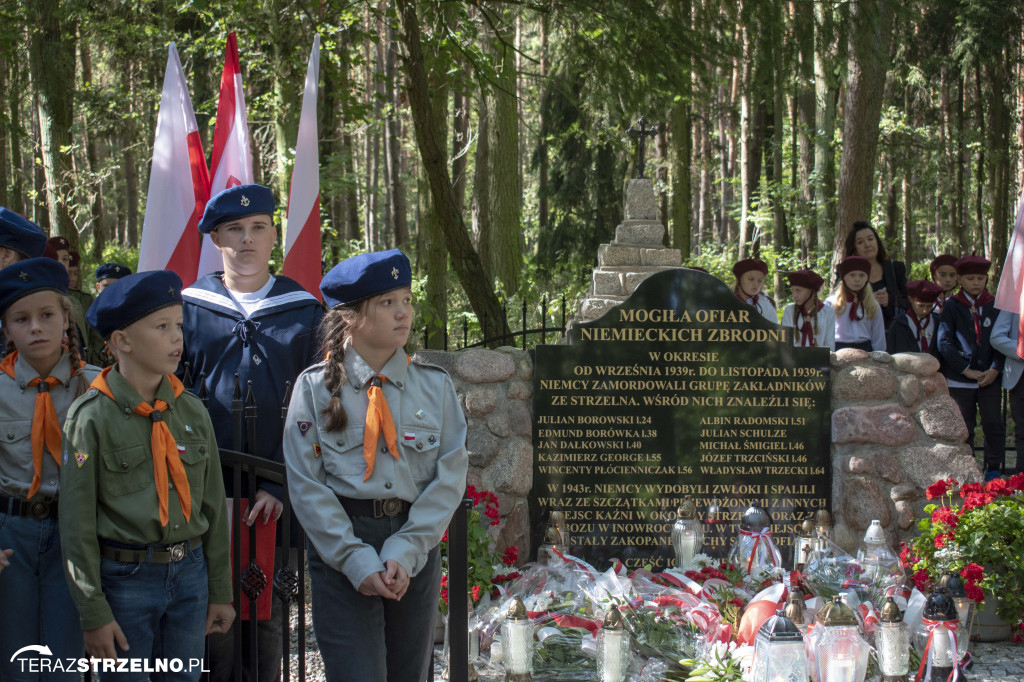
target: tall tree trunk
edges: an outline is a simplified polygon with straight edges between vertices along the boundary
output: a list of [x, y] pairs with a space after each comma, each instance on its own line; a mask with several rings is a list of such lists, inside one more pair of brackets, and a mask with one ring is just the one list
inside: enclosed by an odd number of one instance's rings
[[[683, 88], [670, 110], [670, 127], [672, 150], [671, 158], [672, 168], [672, 203], [671, 210], [672, 244], [679, 251], [684, 262], [691, 256], [692, 208], [691, 169], [692, 157], [692, 121], [691, 117], [692, 95], [691, 77], [693, 69], [690, 59], [687, 55], [678, 66], [682, 68], [683, 74], [680, 79], [683, 84]], [[673, 7], [678, 13], [678, 22], [688, 30], [692, 21], [692, 0], [678, 0]]]
[[812, 211], [814, 199], [814, 186], [811, 181], [815, 171], [815, 149], [816, 139], [815, 116], [814, 61], [815, 29], [814, 14], [801, 5], [792, 9], [795, 22], [794, 30], [799, 48], [799, 76], [796, 99], [799, 117], [798, 134], [799, 155], [798, 182], [800, 189], [798, 204], [798, 211], [801, 227], [801, 246], [804, 253], [810, 253], [818, 247], [818, 235]]
[[40, 149], [46, 184], [46, 201], [50, 224], [57, 234], [68, 239], [72, 250], [78, 250], [78, 235], [67, 204], [62, 195], [72, 164], [71, 156], [75, 65], [75, 28], [63, 4], [53, 0], [34, 0], [30, 10], [35, 22], [35, 30], [31, 31], [30, 48], [33, 73], [37, 74], [36, 87], [36, 103], [39, 121]]
[[413, 0], [396, 0], [405, 51], [402, 58], [406, 73], [410, 105], [418, 147], [429, 182], [444, 240], [454, 269], [478, 319], [486, 322], [482, 326], [485, 337], [498, 335], [505, 325], [502, 309], [470, 240], [462, 216], [458, 210], [446, 161], [446, 143], [441, 123], [434, 114], [422, 47], [419, 22]]
[[[22, 77], [21, 70], [13, 61], [10, 65], [10, 75], [8, 96], [7, 100], [8, 106], [10, 130], [18, 135], [10, 136], [11, 189], [6, 206], [19, 213], [26, 214], [24, 184], [24, 169], [22, 163], [20, 132], [21, 128]], [[0, 65], [0, 69], [5, 69], [7, 65]]]
[[[538, 228], [541, 233], [545, 232], [549, 225], [548, 178], [549, 180], [549, 162], [547, 140], [547, 122], [545, 118], [544, 107], [540, 107], [540, 138], [538, 144]], [[550, 30], [550, 14], [545, 12], [541, 17], [541, 58], [540, 68], [542, 81], [547, 82], [550, 71], [549, 36]]]
[[963, 72], [957, 74], [957, 98], [956, 107], [957, 131], [955, 165], [956, 170], [955, 187], [955, 205], [956, 209], [953, 220], [952, 230], [955, 253], [960, 254], [965, 252], [966, 238], [965, 229], [967, 222], [967, 204], [965, 190], [965, 167], [969, 162], [966, 148], [964, 100], [965, 93]]
[[1007, 47], [984, 64], [985, 78], [991, 89], [989, 104], [988, 144], [990, 148], [991, 170], [989, 177], [989, 191], [992, 217], [988, 247], [989, 259], [993, 264], [990, 281], [998, 282], [1007, 247], [1007, 236], [1011, 221], [1010, 192], [1011, 165], [1010, 160], [1010, 139], [1013, 122], [1009, 102], [1012, 73], [1009, 61], [1009, 48]]
[[725, 243], [730, 237], [728, 226], [728, 211], [730, 207], [731, 197], [730, 168], [730, 147], [727, 134], [728, 122], [725, 95], [725, 85], [720, 85], [718, 89], [718, 138], [720, 153], [719, 181], [720, 187], [720, 213], [718, 237], [718, 244]]
[[815, 142], [814, 167], [817, 180], [814, 184], [814, 198], [817, 233], [817, 242], [820, 248], [833, 243], [836, 218], [835, 150], [833, 143], [836, 125], [836, 111], [839, 94], [839, 78], [837, 74], [837, 53], [840, 38], [835, 19], [835, 7], [832, 0], [814, 3], [815, 29], [814, 77], [815, 89]]
[[490, 128], [492, 116], [488, 103], [490, 99], [482, 89], [478, 98], [479, 110], [477, 117], [477, 140], [473, 189], [473, 217], [472, 228], [473, 242], [489, 280], [493, 281], [493, 272], [490, 254], [491, 240], [491, 206], [489, 201], [490, 187]]
[[858, 0], [850, 5], [850, 29], [848, 73], [844, 106], [844, 127], [839, 186], [839, 196], [836, 228], [834, 266], [838, 263], [845, 234], [854, 221], [870, 219], [878, 133], [886, 75], [890, 59], [889, 50], [892, 34], [892, 10], [889, 0]]
[[755, 59], [753, 28], [747, 25], [751, 12], [749, 6], [753, 0], [744, 0], [741, 11], [742, 16], [739, 32], [742, 49], [742, 62], [739, 68], [741, 74], [740, 81], [740, 174], [741, 196], [738, 248], [738, 259], [742, 260], [748, 256], [748, 243], [752, 240], [755, 227], [749, 216], [751, 200], [751, 189], [760, 174], [752, 172], [751, 163], [753, 156], [760, 153], [759, 146], [752, 141], [756, 125], [753, 121], [754, 114], [752, 110], [755, 106], [752, 79], [753, 63]]
[[[9, 114], [0, 110], [0, 206], [10, 207], [10, 199], [11, 169], [8, 157], [8, 146], [12, 138], [11, 131], [15, 130], [10, 126]], [[0, 102], [8, 102], [8, 64], [1, 64], [0, 69]]]
[[467, 171], [468, 167], [468, 152], [470, 144], [470, 119], [469, 112], [470, 100], [468, 95], [462, 87], [453, 88], [452, 95], [452, 159], [451, 168], [453, 187], [459, 212], [464, 214], [466, 195], [468, 183]]
[[[989, 246], [987, 225], [984, 220], [983, 203], [983, 189], [985, 185], [986, 169], [986, 144], [979, 144], [976, 164], [977, 174], [975, 185], [975, 217], [981, 244], [983, 249]], [[982, 88], [981, 67], [976, 61], [974, 72], [975, 98], [975, 122], [978, 128], [978, 135], [983, 141], [988, 139], [986, 120], [984, 113], [984, 101]]]
[[[92, 189], [93, 195], [90, 208], [93, 234], [92, 257], [97, 260], [101, 259], [107, 236], [106, 231], [106, 220], [104, 212], [103, 192], [104, 188], [103, 183], [98, 180]], [[99, 132], [89, 128], [83, 118], [83, 133], [86, 139], [86, 154], [89, 172], [94, 177], [99, 178], [100, 165], [99, 158], [102, 141], [98, 139]], [[82, 77], [83, 89], [89, 91], [93, 86], [92, 63], [90, 47], [86, 40], [81, 40], [80, 47], [80, 57], [82, 69]]]
[[389, 24], [387, 32], [388, 39], [385, 63], [385, 82], [390, 85], [388, 92], [391, 104], [386, 123], [386, 132], [387, 170], [389, 185], [389, 211], [392, 220], [395, 248], [407, 249], [409, 240], [409, 229], [406, 214], [406, 206], [405, 187], [402, 181], [400, 159], [402, 143], [398, 113], [400, 106], [400, 86], [395, 69], [396, 49], [393, 26]]
[[[36, 196], [32, 202], [32, 212], [30, 217], [44, 232], [51, 233], [51, 223], [46, 198], [46, 178], [42, 164], [33, 161], [31, 165], [33, 172], [33, 188]], [[32, 130], [33, 153], [30, 158], [34, 160], [42, 156], [38, 95], [36, 87], [37, 77], [32, 77], [32, 105], [30, 111]]]

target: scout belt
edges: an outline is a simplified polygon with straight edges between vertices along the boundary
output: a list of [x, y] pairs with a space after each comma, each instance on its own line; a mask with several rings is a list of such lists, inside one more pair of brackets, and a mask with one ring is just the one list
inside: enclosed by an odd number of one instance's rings
[[407, 514], [411, 506], [409, 502], [397, 498], [377, 499], [356, 499], [339, 497], [342, 506], [350, 517], [362, 517], [369, 516], [375, 518], [393, 517], [402, 514]]
[[31, 518], [37, 520], [58, 519], [58, 500], [47, 501], [41, 500], [24, 500], [8, 496], [0, 495], [0, 512], [4, 512], [14, 516]]
[[200, 546], [201, 538], [197, 537], [192, 539], [168, 545], [159, 545], [128, 547], [120, 547], [107, 543], [101, 543], [100, 552], [103, 557], [119, 562], [128, 563], [159, 563], [164, 564], [177, 562], [183, 559], [191, 549]]

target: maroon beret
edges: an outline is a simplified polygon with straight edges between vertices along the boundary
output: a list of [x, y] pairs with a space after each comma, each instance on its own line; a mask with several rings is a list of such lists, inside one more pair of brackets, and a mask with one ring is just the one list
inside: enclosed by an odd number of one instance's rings
[[77, 251], [69, 251], [69, 267], [75, 267], [80, 265], [80, 253]]
[[56, 251], [65, 250], [70, 250], [70, 244], [68, 240], [61, 236], [56, 236], [54, 237], [50, 237], [47, 241], [48, 245], [51, 245]]
[[949, 254], [940, 254], [930, 262], [930, 270], [933, 276], [939, 267], [947, 266], [951, 266], [955, 267], [957, 260], [957, 258]]
[[868, 259], [858, 256], [849, 256], [842, 261], [839, 266], [839, 273], [840, 277], [844, 277], [849, 273], [858, 271], [866, 273], [870, 276], [871, 268], [871, 264]]
[[961, 258], [955, 262], [955, 267], [958, 275], [972, 275], [974, 274], [987, 275], [991, 265], [990, 261], [980, 256], [970, 255]]
[[943, 292], [942, 287], [930, 281], [924, 280], [914, 280], [906, 284], [908, 298], [927, 303], [934, 303]]
[[59, 262], [59, 255], [56, 248], [48, 241], [43, 252], [42, 257], [51, 259]]
[[735, 264], [732, 269], [734, 276], [738, 279], [744, 274], [751, 271], [758, 271], [765, 275], [768, 275], [768, 267], [766, 263], [760, 259], [756, 258], [750, 258], [739, 261]]
[[797, 271], [787, 273], [787, 278], [791, 286], [797, 286], [807, 288], [816, 291], [818, 291], [824, 283], [824, 279], [810, 269], [802, 269]]

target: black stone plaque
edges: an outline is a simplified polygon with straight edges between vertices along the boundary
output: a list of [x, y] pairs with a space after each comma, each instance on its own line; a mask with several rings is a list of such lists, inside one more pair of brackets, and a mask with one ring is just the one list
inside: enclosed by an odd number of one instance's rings
[[792, 330], [769, 322], [716, 278], [695, 270], [679, 269], [659, 272], [641, 283], [630, 298], [595, 321], [575, 327], [571, 345], [537, 345], [534, 386], [534, 478], [531, 496], [532, 546], [538, 548], [550, 511], [563, 511], [570, 551], [605, 568], [610, 558], [620, 558], [630, 569], [650, 564], [658, 570], [675, 565], [670, 536], [677, 507], [687, 494], [692, 495], [704, 520], [711, 504], [720, 507], [719, 523], [705, 523], [705, 554], [724, 557], [735, 538], [741, 513], [751, 504], [763, 506], [773, 517], [772, 534], [790, 567], [792, 538], [801, 521], [831, 504], [829, 349], [793, 347]]

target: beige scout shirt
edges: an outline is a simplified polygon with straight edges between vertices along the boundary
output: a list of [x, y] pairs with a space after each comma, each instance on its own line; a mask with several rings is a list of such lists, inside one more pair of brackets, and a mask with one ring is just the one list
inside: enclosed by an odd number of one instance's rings
[[[364, 482], [363, 432], [368, 402], [367, 389], [374, 372], [350, 345], [344, 361], [349, 380], [339, 389], [349, 425], [341, 431], [325, 432], [322, 414], [331, 397], [324, 384], [324, 363], [314, 365], [298, 376], [288, 412], [283, 444], [290, 496], [298, 518], [324, 562], [346, 576], [356, 589], [372, 574], [384, 570], [384, 562], [394, 558], [413, 577], [423, 569], [429, 551], [438, 544], [465, 490], [468, 458], [465, 446], [467, 424], [450, 377], [441, 368], [408, 363], [406, 354], [398, 350], [380, 373], [389, 378], [382, 387], [397, 430], [399, 460], [387, 452], [383, 435], [378, 440], [375, 467], [369, 479]], [[412, 503], [407, 523], [384, 543], [380, 554], [355, 536], [351, 522], [337, 496], [358, 499], [398, 498]]]
[[64, 430], [65, 463], [61, 474], [60, 530], [66, 577], [84, 629], [97, 628], [115, 619], [102, 592], [100, 573], [100, 539], [140, 545], [166, 545], [201, 537], [208, 568], [209, 603], [231, 603], [232, 597], [227, 510], [219, 455], [209, 415], [199, 399], [186, 392], [175, 398], [169, 380], [163, 379], [154, 397], [169, 404], [162, 416], [176, 441], [189, 483], [192, 505], [190, 521], [184, 518], [176, 488], [170, 487], [168, 499], [169, 524], [161, 526], [151, 450], [152, 420], [132, 412], [142, 398], [118, 372], [116, 364], [106, 377], [116, 402], [92, 388], [71, 406]]
[[[19, 354], [14, 366], [15, 375], [13, 379], [4, 372], [0, 372], [0, 467], [0, 494], [23, 499], [27, 497], [34, 474], [31, 437], [32, 418], [38, 393], [38, 388], [28, 386], [29, 382], [39, 376], [27, 361]], [[72, 379], [70, 357], [65, 351], [50, 374], [62, 383], [49, 391], [62, 427], [74, 397], [78, 378]], [[60, 474], [57, 464], [48, 451], [44, 450], [40, 487], [34, 499], [49, 501], [57, 498]], [[83, 369], [85, 383], [90, 383], [100, 371], [97, 367], [86, 365]]]

